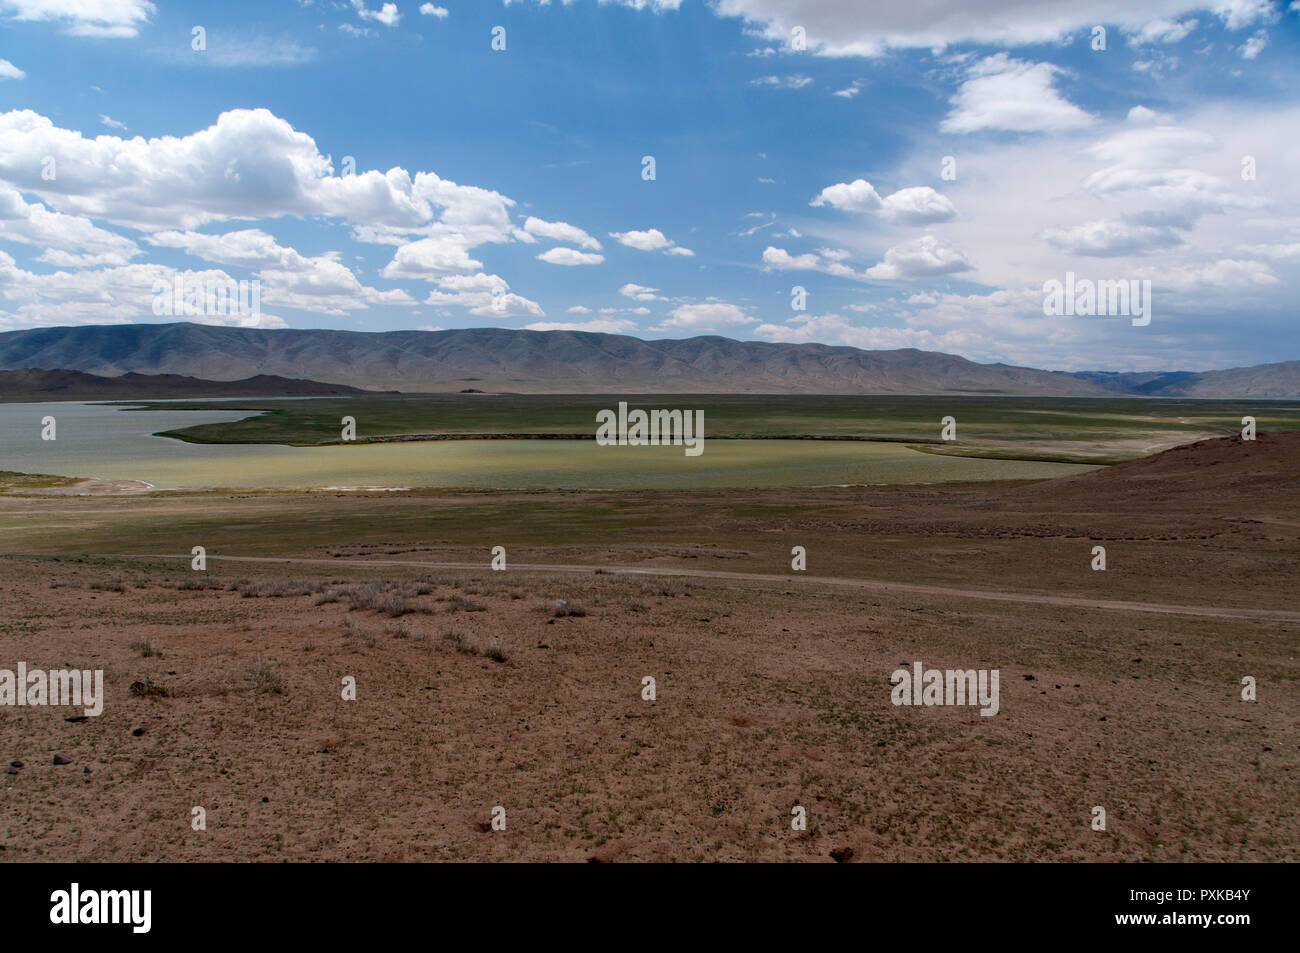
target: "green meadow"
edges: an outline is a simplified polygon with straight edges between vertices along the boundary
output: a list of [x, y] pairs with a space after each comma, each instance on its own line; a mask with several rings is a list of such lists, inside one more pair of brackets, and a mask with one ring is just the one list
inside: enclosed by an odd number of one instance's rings
[[[171, 429], [159, 434], [194, 444], [276, 444], [306, 447], [341, 443], [341, 420], [347, 415], [356, 419], [357, 443], [382, 442], [396, 438], [519, 437], [586, 439], [595, 436], [596, 413], [626, 400], [630, 408], [703, 409], [706, 439], [810, 439], [903, 442], [933, 453], [1055, 462], [1113, 463], [1202, 438], [1238, 433], [1243, 415], [1255, 416], [1259, 430], [1300, 429], [1300, 402], [1273, 400], [1190, 400], [980, 397], [677, 395], [524, 395], [446, 394], [287, 400], [259, 399], [221, 402], [221, 409], [249, 413], [243, 420]], [[213, 410], [211, 402], [145, 404], [142, 409]], [[947, 415], [957, 420], [957, 440], [947, 443], [940, 439], [941, 421]]]

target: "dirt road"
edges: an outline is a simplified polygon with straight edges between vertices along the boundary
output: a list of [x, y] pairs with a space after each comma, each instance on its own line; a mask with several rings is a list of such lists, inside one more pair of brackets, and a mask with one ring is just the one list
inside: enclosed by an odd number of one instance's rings
[[[734, 582], [798, 584], [803, 583], [851, 587], [886, 593], [907, 593], [930, 596], [977, 599], [1054, 606], [1245, 620], [1300, 622], [1300, 611], [1171, 605], [1057, 595], [950, 587], [880, 580], [782, 574], [761, 574], [665, 567], [650, 568], [625, 566], [558, 564], [514, 564], [510, 566], [511, 571], [590, 574], [597, 572], [613, 575], [686, 577], [715, 579]], [[394, 566], [448, 570], [491, 570], [486, 563], [436, 562], [399, 560], [230, 556], [208, 554], [207, 559], [231, 562], [367, 566]], [[129, 559], [191, 559], [191, 555], [161, 554], [136, 555], [110, 554], [102, 558]]]

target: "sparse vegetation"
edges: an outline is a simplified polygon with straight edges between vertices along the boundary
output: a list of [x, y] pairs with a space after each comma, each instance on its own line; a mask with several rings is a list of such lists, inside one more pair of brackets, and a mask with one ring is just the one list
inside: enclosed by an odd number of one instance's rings
[[349, 618], [345, 618], [342, 624], [344, 635], [345, 644], [350, 651], [363, 651], [374, 647], [375, 643], [374, 635], [361, 629]]
[[245, 580], [238, 583], [238, 591], [243, 598], [276, 598], [311, 595], [322, 592], [326, 584], [319, 582], [280, 580], [265, 580], [249, 581]]
[[406, 599], [428, 594], [433, 588], [426, 583], [414, 583], [386, 580], [373, 580], [364, 585], [324, 588], [314, 603], [318, 605], [340, 602], [347, 602], [350, 611], [368, 609], [382, 612], [392, 617], [398, 617], [411, 612], [423, 611], [409, 604]]
[[501, 641], [495, 639], [483, 645], [479, 644], [469, 637], [456, 630], [445, 630], [442, 635], [443, 642], [460, 654], [481, 656], [503, 664], [508, 660], [508, 651]]
[[132, 640], [128, 646], [134, 651], [138, 652], [142, 658], [162, 658], [162, 651], [148, 638]]
[[129, 687], [130, 695], [137, 697], [171, 697], [171, 691], [165, 687], [154, 683], [148, 677], [132, 682]]
[[447, 612], [452, 613], [464, 611], [465, 612], [481, 612], [487, 610], [487, 606], [480, 602], [466, 598], [457, 594], [451, 596], [444, 600], [447, 605]]
[[557, 604], [553, 612], [553, 618], [576, 617], [585, 617], [587, 614], [587, 610], [582, 604], [565, 600], [557, 600]]
[[474, 654], [475, 650], [471, 642], [461, 633], [454, 630], [446, 630], [442, 635], [442, 640], [456, 651], [463, 654]]
[[175, 587], [178, 591], [191, 591], [224, 590], [230, 589], [234, 584], [206, 576], [182, 579]]
[[275, 667], [264, 661], [258, 660], [246, 669], [244, 675], [245, 683], [250, 690], [259, 693], [267, 693], [282, 694], [284, 690], [284, 681], [282, 676]]

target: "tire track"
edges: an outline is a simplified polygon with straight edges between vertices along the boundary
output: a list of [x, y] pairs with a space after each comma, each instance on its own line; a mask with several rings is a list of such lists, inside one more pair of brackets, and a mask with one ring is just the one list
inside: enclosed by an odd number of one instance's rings
[[[711, 579], [741, 583], [779, 583], [786, 585], [807, 583], [854, 588], [889, 594], [907, 594], [1103, 610], [1255, 621], [1300, 622], [1300, 612], [1283, 610], [1171, 605], [1071, 596], [978, 589], [856, 578], [731, 572], [718, 570], [604, 565], [530, 564], [511, 564], [511, 571], [526, 572], [592, 574], [598, 570], [607, 575], [658, 576]], [[412, 567], [428, 569], [492, 571], [486, 563], [435, 562], [396, 560], [210, 555], [206, 559], [250, 563]], [[100, 558], [151, 559], [192, 559], [189, 554], [110, 554]]]

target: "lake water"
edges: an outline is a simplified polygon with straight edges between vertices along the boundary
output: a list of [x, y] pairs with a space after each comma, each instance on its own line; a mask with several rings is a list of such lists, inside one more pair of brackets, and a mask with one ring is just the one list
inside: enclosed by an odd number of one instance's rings
[[[196, 445], [151, 435], [155, 432], [198, 424], [226, 422], [250, 416], [248, 411], [221, 410], [216, 399], [208, 411], [129, 411], [101, 404], [66, 402], [0, 404], [0, 470], [82, 477], [144, 481], [158, 487], [422, 487], [624, 489], [717, 488], [798, 485], [913, 483], [1047, 478], [1093, 469], [1081, 465], [949, 457], [912, 451], [902, 444], [824, 441], [706, 440], [702, 456], [686, 458], [681, 447], [601, 447], [593, 441], [521, 440], [444, 441], [319, 447], [264, 445]], [[56, 418], [57, 440], [41, 440], [41, 419], [47, 415]]]

